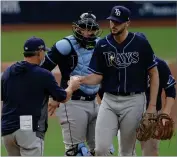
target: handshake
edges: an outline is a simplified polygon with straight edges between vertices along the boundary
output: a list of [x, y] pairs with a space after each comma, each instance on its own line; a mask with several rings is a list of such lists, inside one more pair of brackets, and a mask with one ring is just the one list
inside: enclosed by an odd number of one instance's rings
[[69, 86], [72, 90], [73, 91], [74, 91], [80, 88], [80, 84], [82, 84], [84, 79], [84, 76], [74, 75], [76, 76], [71, 76], [69, 81], [68, 82], [68, 88]]

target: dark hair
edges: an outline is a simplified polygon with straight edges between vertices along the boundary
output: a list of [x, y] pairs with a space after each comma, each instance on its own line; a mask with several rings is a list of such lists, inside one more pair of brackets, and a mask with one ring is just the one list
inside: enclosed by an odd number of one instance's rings
[[24, 57], [29, 57], [36, 56], [36, 52], [34, 51], [26, 51], [22, 54], [24, 54]]

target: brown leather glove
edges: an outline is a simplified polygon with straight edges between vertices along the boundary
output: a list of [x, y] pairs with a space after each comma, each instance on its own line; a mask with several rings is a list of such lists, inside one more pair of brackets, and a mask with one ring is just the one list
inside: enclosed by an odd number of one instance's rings
[[[164, 140], [171, 139], [174, 133], [174, 122], [172, 118], [167, 114], [163, 113], [162, 113], [158, 115], [157, 118], [157, 122], [155, 131], [152, 137], [152, 138], [160, 140]], [[165, 119], [165, 126], [163, 123], [163, 119]]]
[[139, 128], [137, 128], [137, 139], [140, 141], [145, 141], [149, 140], [152, 136], [155, 130], [157, 115], [156, 113], [144, 113], [143, 117], [142, 115], [142, 120], [140, 122]]

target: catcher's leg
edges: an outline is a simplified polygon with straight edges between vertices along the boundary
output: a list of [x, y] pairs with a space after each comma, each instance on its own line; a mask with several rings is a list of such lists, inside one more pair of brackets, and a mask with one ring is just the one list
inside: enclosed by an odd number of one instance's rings
[[159, 142], [161, 141], [154, 139], [151, 138], [151, 139], [145, 142], [146, 141], [142, 141], [140, 142], [141, 146], [142, 154], [144, 156], [158, 156], [159, 154], [158, 155], [159, 151]]
[[95, 152], [95, 129], [96, 121], [96, 117], [88, 124], [87, 133], [86, 140], [90, 151], [93, 155]]
[[[59, 120], [62, 128], [62, 133], [65, 146], [65, 151], [68, 152], [68, 155], [70, 155], [74, 156], [77, 150], [77, 145], [81, 143], [85, 142], [86, 136], [87, 127], [88, 121], [88, 116], [84, 109], [84, 104], [83, 106], [82, 101], [77, 101], [71, 100], [64, 104], [61, 104], [60, 107], [57, 112], [57, 116], [59, 116]], [[69, 149], [69, 152], [68, 151]]]
[[106, 156], [110, 155], [110, 147], [112, 143], [113, 139], [113, 137], [117, 135], [118, 127], [118, 118], [117, 116], [107, 103], [107, 102], [111, 103], [107, 98], [106, 101], [103, 99], [102, 103], [99, 109], [98, 116], [97, 115], [96, 127], [95, 132], [96, 130], [96, 138], [95, 136], [96, 147], [95, 152], [96, 150], [96, 156]]
[[120, 97], [120, 103], [118, 102], [120, 109], [121, 107], [120, 120], [120, 132], [118, 133], [119, 149], [119, 154], [122, 156], [131, 156], [136, 155], [135, 152], [136, 134], [136, 129], [139, 125], [142, 115], [145, 110], [145, 107], [146, 99], [144, 94], [136, 94], [136, 95]]

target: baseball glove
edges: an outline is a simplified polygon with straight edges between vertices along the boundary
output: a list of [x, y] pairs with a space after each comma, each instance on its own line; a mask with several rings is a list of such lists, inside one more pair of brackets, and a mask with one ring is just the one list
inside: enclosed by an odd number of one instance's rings
[[[157, 118], [157, 122], [155, 131], [152, 137], [152, 138], [160, 140], [164, 140], [171, 139], [173, 135], [174, 131], [174, 122], [172, 118], [167, 114], [163, 113], [162, 113], [158, 115]], [[163, 118], [165, 121], [165, 125], [163, 125]]]
[[156, 113], [144, 113], [140, 122], [139, 128], [137, 128], [137, 139], [140, 141], [145, 141], [149, 140], [152, 136], [155, 130], [157, 115]]

